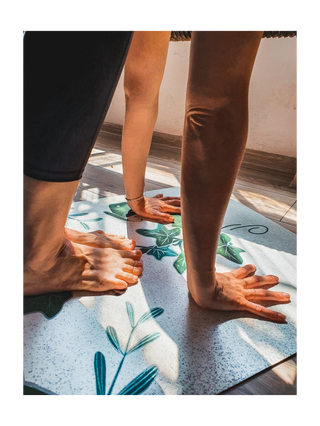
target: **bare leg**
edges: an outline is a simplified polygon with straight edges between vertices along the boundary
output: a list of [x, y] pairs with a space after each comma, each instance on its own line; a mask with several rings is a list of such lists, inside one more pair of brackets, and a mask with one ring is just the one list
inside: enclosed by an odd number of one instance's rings
[[[145, 172], [152, 136], [158, 113], [158, 101], [160, 87], [164, 73], [170, 37], [170, 31], [138, 31], [134, 33], [125, 65], [124, 87], [126, 102], [126, 108], [122, 140], [123, 175], [127, 199], [133, 199], [139, 197], [143, 194], [145, 182]], [[147, 219], [153, 219], [165, 223], [174, 221], [173, 217], [169, 213], [180, 213], [180, 198], [171, 198], [158, 196], [150, 198], [143, 198], [133, 201], [128, 201], [129, 206], [140, 216]]]
[[24, 295], [71, 290], [82, 290], [98, 292], [124, 292], [128, 286], [136, 284], [142, 271], [141, 253], [139, 250], [129, 251], [108, 248], [92, 247], [72, 242], [65, 236], [64, 227], [78, 182], [45, 182], [25, 177], [24, 182]]
[[[181, 194], [185, 252], [186, 256], [188, 288], [195, 301], [202, 307], [210, 309], [227, 309], [248, 310], [272, 320], [284, 320], [275, 313], [249, 301], [258, 299], [288, 301], [288, 295], [262, 290], [255, 290], [255, 286], [278, 283], [278, 277], [252, 277], [256, 269], [252, 264], [228, 274], [215, 274], [215, 259], [219, 235], [228, 203], [241, 162], [246, 143], [248, 127], [248, 94], [250, 77], [262, 34], [261, 32], [193, 32], [192, 36], [190, 64], [186, 103], [186, 112], [182, 156], [182, 177]], [[246, 286], [244, 277], [250, 286], [250, 290]]]

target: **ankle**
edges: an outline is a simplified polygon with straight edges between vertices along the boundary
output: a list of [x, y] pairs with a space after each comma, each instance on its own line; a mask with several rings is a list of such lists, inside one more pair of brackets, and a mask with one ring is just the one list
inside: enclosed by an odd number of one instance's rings
[[202, 277], [197, 276], [195, 277], [190, 276], [189, 272], [187, 272], [187, 283], [189, 292], [194, 300], [200, 307], [206, 308], [210, 305], [208, 303], [216, 297], [217, 288], [216, 284], [215, 273], [211, 273], [206, 277], [202, 276]]
[[53, 242], [46, 244], [37, 245], [29, 246], [25, 244], [24, 251], [24, 263], [25, 267], [31, 270], [41, 272], [46, 272], [50, 270], [54, 265], [58, 257], [64, 252], [67, 245], [66, 237], [63, 236], [62, 238], [58, 240], [53, 244]]

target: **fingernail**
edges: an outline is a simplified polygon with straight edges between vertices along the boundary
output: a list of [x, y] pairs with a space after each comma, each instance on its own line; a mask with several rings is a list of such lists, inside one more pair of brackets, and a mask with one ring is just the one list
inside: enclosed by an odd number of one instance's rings
[[290, 298], [290, 295], [287, 293], [282, 293], [283, 297], [288, 298]]
[[278, 280], [279, 280], [277, 276], [272, 276], [274, 280], [278, 282]]
[[286, 318], [286, 316], [280, 313], [278, 313], [278, 317], [282, 320], [285, 320]]

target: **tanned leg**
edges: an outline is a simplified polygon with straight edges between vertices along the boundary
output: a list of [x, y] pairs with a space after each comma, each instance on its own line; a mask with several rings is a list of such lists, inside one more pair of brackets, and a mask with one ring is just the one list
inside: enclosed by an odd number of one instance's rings
[[275, 300], [287, 303], [288, 295], [255, 288], [263, 285], [275, 285], [279, 279], [271, 275], [263, 277], [253, 276], [256, 269], [252, 264], [226, 274], [215, 273], [215, 259], [219, 236], [224, 217], [245, 149], [248, 129], [248, 93], [251, 74], [262, 34], [261, 32], [193, 32], [192, 36], [189, 75], [187, 91], [185, 124], [183, 136], [181, 190], [182, 212], [188, 288], [194, 300], [203, 308], [229, 310], [248, 310], [271, 320], [283, 321], [284, 317], [249, 300]]
[[142, 271], [141, 252], [137, 250], [117, 250], [110, 248], [93, 247], [72, 242], [66, 237], [64, 228], [72, 201], [79, 182], [44, 182], [24, 176], [24, 295], [30, 295], [61, 291], [70, 291], [79, 290], [115, 294], [121, 294], [128, 286], [136, 284]]

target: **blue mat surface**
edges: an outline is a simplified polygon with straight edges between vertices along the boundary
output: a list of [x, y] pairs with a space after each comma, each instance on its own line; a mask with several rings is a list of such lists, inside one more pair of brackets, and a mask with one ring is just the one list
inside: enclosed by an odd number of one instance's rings
[[[165, 226], [142, 220], [130, 215], [123, 196], [73, 203], [66, 226], [86, 232], [101, 229], [108, 233], [125, 235], [134, 239], [143, 252], [144, 270], [138, 284], [119, 297], [107, 296], [85, 296], [68, 293], [24, 298], [24, 378], [26, 386], [48, 394], [71, 395], [119, 394], [180, 395], [202, 395], [217, 394], [296, 353], [296, 235], [237, 202], [230, 199], [221, 234], [216, 260], [217, 271], [226, 272], [248, 263], [256, 264], [258, 275], [273, 274], [279, 276], [279, 284], [272, 290], [290, 292], [292, 303], [272, 307], [287, 316], [287, 324], [277, 324], [261, 320], [250, 314], [238, 312], [210, 312], [199, 308], [188, 295], [183, 247], [183, 233], [180, 216], [176, 216], [175, 224]], [[164, 195], [178, 196], [180, 188], [163, 189]], [[150, 196], [160, 191], [150, 191]]]

